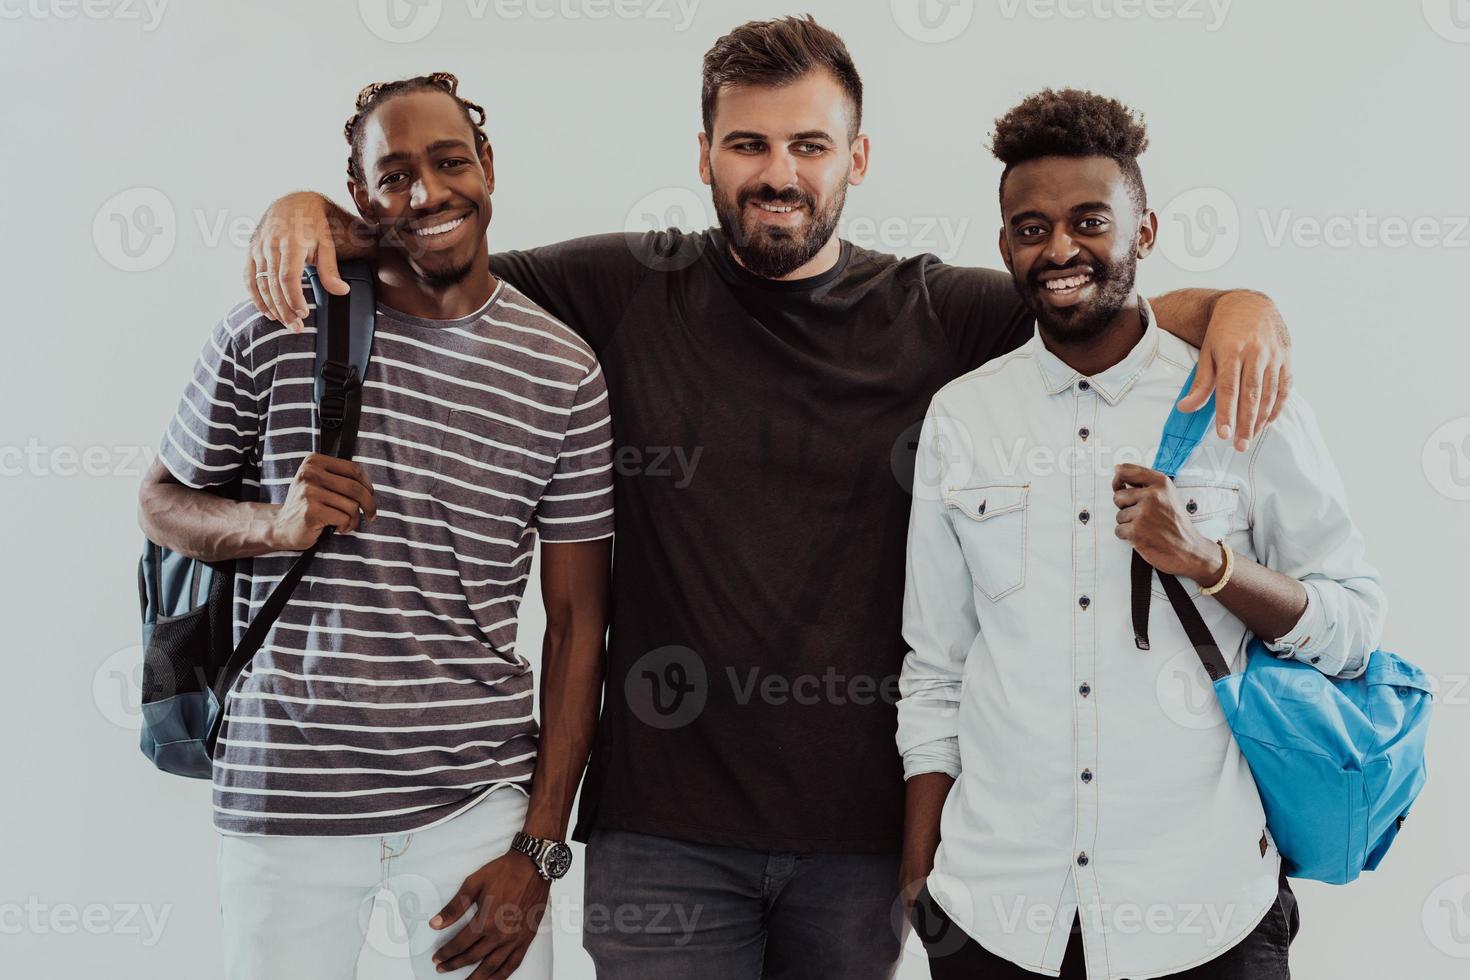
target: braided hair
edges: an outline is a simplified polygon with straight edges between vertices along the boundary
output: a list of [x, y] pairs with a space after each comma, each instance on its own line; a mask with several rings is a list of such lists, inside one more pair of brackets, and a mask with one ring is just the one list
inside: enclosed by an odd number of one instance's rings
[[362, 158], [364, 123], [373, 110], [394, 96], [421, 90], [438, 90], [446, 93], [455, 99], [474, 133], [476, 152], [480, 151], [489, 141], [483, 128], [486, 120], [485, 109], [457, 94], [458, 80], [454, 74], [446, 72], [433, 73], [390, 82], [374, 82], [362, 88], [357, 95], [355, 111], [344, 126], [344, 135], [349, 145], [348, 176], [361, 184], [365, 179]]

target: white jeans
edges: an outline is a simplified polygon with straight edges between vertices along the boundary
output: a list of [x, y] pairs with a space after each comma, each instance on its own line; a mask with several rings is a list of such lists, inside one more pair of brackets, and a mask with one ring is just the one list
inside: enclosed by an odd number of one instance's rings
[[[440, 975], [430, 957], [473, 915], [473, 908], [453, 926], [435, 931], [427, 923], [448, 902], [471, 872], [508, 851], [511, 839], [523, 826], [528, 798], [515, 787], [499, 787], [467, 811], [423, 831], [377, 837], [220, 836], [219, 867], [226, 975], [231, 980], [326, 980], [353, 977], [379, 892], [391, 893], [399, 914], [389, 917], [388, 939], [374, 931], [374, 945], [389, 944], [383, 952], [407, 957], [419, 980], [468, 977], [474, 966]], [[515, 976], [516, 980], [550, 980], [552, 944], [549, 913]]]

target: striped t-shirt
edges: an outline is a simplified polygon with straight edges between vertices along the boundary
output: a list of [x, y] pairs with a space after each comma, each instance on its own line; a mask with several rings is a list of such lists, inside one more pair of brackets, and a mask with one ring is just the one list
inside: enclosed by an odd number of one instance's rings
[[[253, 661], [232, 687], [213, 769], [215, 827], [233, 834], [352, 836], [407, 832], [449, 819], [498, 784], [529, 784], [538, 746], [531, 667], [515, 653], [518, 607], [529, 575], [535, 538], [554, 543], [600, 539], [613, 533], [610, 420], [604, 379], [594, 355], [581, 339], [504, 281], [481, 310], [458, 320], [426, 320], [378, 306], [355, 457], [373, 483], [378, 520], [325, 542]], [[282, 503], [301, 461], [316, 448], [314, 313], [297, 336], [245, 304], [235, 308], [211, 334], [162, 444], [161, 457], [175, 478], [194, 489], [242, 478], [244, 499]], [[234, 628], [236, 641], [296, 554], [283, 551], [237, 562]]]

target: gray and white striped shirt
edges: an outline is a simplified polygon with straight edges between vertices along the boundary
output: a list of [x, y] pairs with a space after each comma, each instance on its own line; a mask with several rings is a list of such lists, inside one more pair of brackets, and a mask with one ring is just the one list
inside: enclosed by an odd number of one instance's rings
[[[613, 532], [610, 417], [601, 368], [585, 342], [503, 281], [481, 311], [457, 320], [425, 320], [379, 306], [355, 458], [373, 482], [379, 519], [353, 533], [328, 539], [230, 696], [214, 767], [215, 826], [223, 833], [334, 836], [376, 835], [421, 829], [462, 812], [496, 784], [529, 784], [538, 746], [531, 667], [515, 653], [518, 608], [528, 577], [535, 540], [569, 542], [607, 537]], [[242, 478], [244, 498], [281, 504], [300, 463], [316, 446], [313, 317], [299, 336], [268, 320], [247, 303], [233, 310], [211, 334], [161, 446], [162, 461], [179, 481], [196, 489]], [[237, 562], [235, 640], [294, 557], [283, 551]]]

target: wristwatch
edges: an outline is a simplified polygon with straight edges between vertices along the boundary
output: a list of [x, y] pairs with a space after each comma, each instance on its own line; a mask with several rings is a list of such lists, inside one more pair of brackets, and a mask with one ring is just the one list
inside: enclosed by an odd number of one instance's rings
[[536, 864], [538, 872], [545, 881], [552, 881], [562, 878], [570, 868], [572, 860], [572, 853], [570, 848], [565, 842], [534, 837], [518, 831], [513, 837], [511, 848], [530, 857]]

